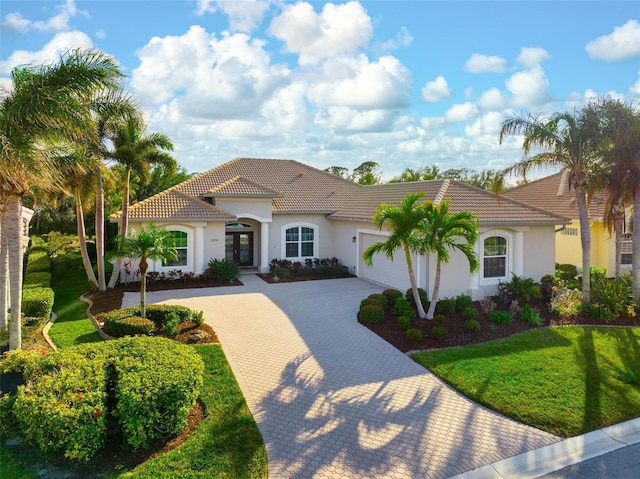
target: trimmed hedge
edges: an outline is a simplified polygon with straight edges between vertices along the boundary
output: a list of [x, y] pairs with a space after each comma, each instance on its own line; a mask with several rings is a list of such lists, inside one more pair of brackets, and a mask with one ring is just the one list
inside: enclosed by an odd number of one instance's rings
[[48, 272], [31, 272], [24, 275], [23, 286], [24, 288], [33, 287], [50, 287], [52, 279], [52, 274]]
[[51, 272], [51, 267], [52, 265], [51, 260], [47, 253], [46, 249], [39, 247], [34, 247], [29, 252], [27, 260], [26, 273], [39, 272]]
[[22, 311], [25, 316], [30, 317], [44, 317], [48, 319], [51, 315], [53, 305], [55, 297], [54, 291], [48, 287], [32, 287], [23, 289], [22, 298]]
[[[194, 311], [186, 307], [177, 305], [151, 305], [147, 307], [147, 318], [141, 318], [139, 306], [128, 307], [110, 311], [99, 315], [98, 320], [104, 322], [103, 326], [103, 330], [108, 334], [115, 337], [119, 337], [139, 335], [150, 335], [156, 332], [176, 331], [171, 328], [184, 321], [192, 321], [197, 325], [201, 325], [204, 319], [202, 311]], [[173, 315], [177, 316], [179, 320], [177, 324], [171, 325], [176, 322]]]
[[361, 308], [359, 315], [360, 322], [367, 324], [376, 324], [382, 322], [384, 318], [384, 310], [381, 306], [377, 305], [366, 305]]
[[[177, 433], [186, 427], [188, 415], [198, 396], [202, 384], [204, 367], [200, 356], [190, 347], [167, 339], [141, 337], [86, 344], [42, 356], [31, 351], [14, 351], [0, 361], [0, 371], [22, 371], [27, 383], [19, 387], [14, 399], [4, 396], [0, 401], [0, 419], [8, 424], [16, 421], [24, 438], [45, 452], [62, 453], [71, 460], [86, 461], [104, 446], [109, 417], [114, 417], [122, 427], [124, 442], [123, 446], [130, 448], [147, 447], [152, 440]], [[114, 394], [111, 401], [107, 394]], [[107, 410], [113, 402], [113, 410]]]
[[386, 289], [381, 293], [387, 298], [387, 302], [389, 306], [395, 304], [396, 299], [404, 294], [400, 291], [395, 289], [389, 288], [390, 289]]

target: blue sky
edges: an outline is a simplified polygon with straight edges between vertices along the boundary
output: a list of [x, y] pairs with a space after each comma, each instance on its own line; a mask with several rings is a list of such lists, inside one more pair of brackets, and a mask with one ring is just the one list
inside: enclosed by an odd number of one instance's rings
[[352, 169], [364, 161], [378, 161], [385, 179], [398, 174], [404, 169], [436, 164], [441, 168], [501, 168], [521, 158], [521, 138], [513, 137], [498, 145], [499, 124], [507, 117], [524, 112], [542, 115], [581, 107], [590, 99], [604, 94], [636, 103], [640, 100], [640, 3], [636, 1], [403, 1], [319, 2], [182, 0], [178, 1], [70, 0], [63, 1], [1, 0], [0, 85], [10, 89], [9, 71], [20, 64], [50, 62], [70, 48], [98, 48], [117, 58], [127, 76], [127, 85], [148, 117], [150, 130], [166, 133], [176, 145], [175, 158], [190, 172], [201, 172], [239, 156], [295, 159], [320, 168], [338, 164]]

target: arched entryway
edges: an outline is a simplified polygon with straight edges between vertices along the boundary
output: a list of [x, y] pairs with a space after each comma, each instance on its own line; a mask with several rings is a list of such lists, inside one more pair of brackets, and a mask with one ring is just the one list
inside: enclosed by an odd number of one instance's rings
[[251, 224], [244, 222], [236, 221], [227, 223], [225, 229], [225, 258], [233, 261], [240, 266], [254, 266], [254, 228]]

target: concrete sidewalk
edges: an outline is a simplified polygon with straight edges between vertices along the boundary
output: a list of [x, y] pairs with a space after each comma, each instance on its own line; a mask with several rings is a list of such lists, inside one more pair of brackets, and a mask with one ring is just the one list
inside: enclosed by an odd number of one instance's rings
[[[356, 278], [269, 285], [253, 274], [241, 277], [245, 286], [153, 292], [148, 294], [149, 302], [176, 303], [204, 311], [206, 322], [214, 328], [264, 439], [268, 454], [270, 478], [446, 478], [467, 472], [469, 477], [517, 477], [513, 475], [503, 476], [499, 464], [517, 457], [526, 457], [525, 463], [550, 460], [555, 454], [549, 447], [565, 447], [561, 438], [513, 421], [470, 401], [357, 322], [356, 317], [360, 299], [383, 288]], [[126, 293], [123, 306], [138, 304], [138, 293]]]

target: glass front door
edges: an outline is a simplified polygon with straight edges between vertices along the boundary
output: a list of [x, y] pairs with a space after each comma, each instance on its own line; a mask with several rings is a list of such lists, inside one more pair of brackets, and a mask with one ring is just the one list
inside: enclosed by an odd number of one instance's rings
[[253, 266], [253, 232], [227, 232], [225, 239], [225, 255], [226, 259], [232, 260], [240, 266]]

